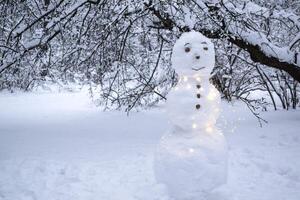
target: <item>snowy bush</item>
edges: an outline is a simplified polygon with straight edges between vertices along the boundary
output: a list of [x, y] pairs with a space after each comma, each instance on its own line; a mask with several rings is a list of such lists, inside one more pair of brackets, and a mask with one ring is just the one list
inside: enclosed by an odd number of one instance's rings
[[[99, 103], [109, 108], [124, 108], [128, 110], [140, 106], [151, 106], [163, 99], [171, 87], [176, 84], [176, 75], [170, 65], [170, 50], [176, 40], [182, 33], [193, 29], [214, 40], [217, 52], [217, 63], [212, 79], [227, 100], [240, 99], [255, 108], [255, 104], [262, 106], [271, 102], [275, 109], [279, 106], [286, 109], [295, 108], [299, 105], [300, 58], [299, 54], [300, 46], [300, 16], [299, 2], [286, 0], [278, 1], [255, 0], [247, 1], [228, 0], [224, 1], [203, 0], [181, 1], [153, 1], [149, 0], [139, 1], [130, 0], [122, 1], [80, 0], [74, 1], [52, 0], [37, 1], [33, 0], [21, 1], [11, 1], [5, 0], [0, 2], [0, 89], [15, 89], [30, 90], [36, 87], [54, 83], [62, 85], [69, 83], [84, 84], [90, 85], [92, 94], [99, 99]], [[257, 96], [257, 92], [263, 93]]]

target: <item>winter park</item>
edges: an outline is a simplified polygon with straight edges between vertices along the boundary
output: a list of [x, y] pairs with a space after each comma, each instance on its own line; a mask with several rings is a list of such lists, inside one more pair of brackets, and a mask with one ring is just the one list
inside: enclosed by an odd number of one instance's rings
[[178, 1], [128, 0], [23, 0], [0, 0], [0, 200], [300, 200], [300, 0], [182, 0]]

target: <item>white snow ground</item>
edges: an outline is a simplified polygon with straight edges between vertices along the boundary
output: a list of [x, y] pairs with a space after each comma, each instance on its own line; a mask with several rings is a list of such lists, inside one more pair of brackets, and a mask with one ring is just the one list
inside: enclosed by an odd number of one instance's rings
[[[163, 107], [137, 113], [132, 113], [128, 118], [125, 113], [117, 112], [102, 112], [91, 104], [86, 94], [82, 92], [76, 93], [0, 93], [0, 200], [151, 200], [170, 200], [164, 187], [156, 183], [152, 169], [153, 154], [155, 147], [164, 131], [168, 128], [167, 119]], [[233, 106], [223, 103], [223, 113], [219, 125], [227, 137], [229, 148], [229, 169], [228, 184], [217, 190], [210, 196], [208, 200], [300, 200], [300, 111], [281, 111], [264, 113], [264, 117], [269, 123], [260, 128], [255, 118], [241, 105]]]

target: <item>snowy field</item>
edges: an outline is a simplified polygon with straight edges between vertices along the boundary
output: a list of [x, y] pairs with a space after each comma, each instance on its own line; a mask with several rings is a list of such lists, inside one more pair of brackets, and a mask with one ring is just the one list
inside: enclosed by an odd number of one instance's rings
[[[0, 200], [166, 200], [170, 199], [164, 187], [155, 181], [152, 166], [154, 150], [161, 136], [168, 127], [167, 120], [163, 107], [137, 113], [132, 113], [128, 117], [125, 113], [117, 112], [102, 112], [93, 106], [84, 92], [76, 93], [61, 92], [63, 93], [0, 93]], [[229, 149], [229, 168], [228, 183], [211, 194], [208, 200], [300, 200], [300, 111], [282, 111], [263, 113], [263, 118], [269, 121], [261, 129], [256, 119], [241, 105], [232, 106], [222, 102], [223, 109], [219, 125], [227, 138]]]

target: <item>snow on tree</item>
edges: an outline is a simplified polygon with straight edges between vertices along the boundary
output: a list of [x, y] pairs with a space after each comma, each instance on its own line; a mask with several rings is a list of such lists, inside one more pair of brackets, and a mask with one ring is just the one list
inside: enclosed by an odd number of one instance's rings
[[178, 36], [184, 32], [195, 30], [212, 39], [216, 46], [217, 62], [214, 73], [213, 79], [218, 88], [228, 100], [235, 98], [241, 99], [251, 105], [257, 104], [264, 105], [263, 100], [249, 97], [252, 91], [264, 91], [269, 99], [274, 99], [273, 104], [276, 110], [279, 101], [284, 109], [296, 108], [299, 103], [299, 90], [300, 70], [299, 63], [300, 39], [299, 31], [300, 27], [299, 2], [295, 1], [239, 0], [214, 1], [210, 0], [176, 1], [117, 1], [83, 0], [73, 1], [67, 0], [53, 1], [49, 0], [39, 1], [9, 1], [5, 0], [0, 2], [0, 89], [17, 89], [30, 90], [38, 86], [44, 86], [49, 82], [63, 85], [72, 82], [90, 85], [93, 93], [103, 106], [116, 108], [125, 107], [128, 111], [135, 107], [146, 105], [150, 106], [165, 98], [169, 90], [177, 81], [176, 75], [170, 67], [170, 50]]

